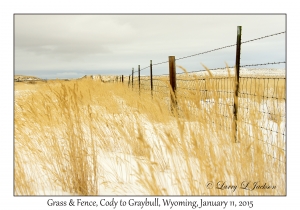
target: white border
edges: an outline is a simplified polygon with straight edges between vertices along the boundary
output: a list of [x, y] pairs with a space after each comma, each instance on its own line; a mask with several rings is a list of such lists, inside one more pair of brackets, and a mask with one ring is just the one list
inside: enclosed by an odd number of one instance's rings
[[[1, 103], [1, 138], [2, 144], [0, 148], [0, 152], [1, 156], [0, 161], [1, 168], [0, 191], [0, 209], [20, 209], [24, 208], [35, 209], [42, 209], [47, 208], [47, 203], [48, 197], [13, 197], [13, 87], [13, 14], [16, 13], [254, 13], [287, 13], [287, 41], [288, 45], [287, 72], [288, 78], [287, 86], [288, 90], [287, 125], [288, 150], [287, 154], [288, 160], [288, 166], [287, 197], [211, 197], [211, 200], [254, 200], [254, 209], [293, 207], [290, 209], [299, 209], [298, 198], [299, 181], [297, 179], [299, 172], [298, 160], [299, 156], [299, 142], [296, 130], [299, 129], [299, 120], [297, 120], [299, 113], [298, 91], [299, 77], [297, 77], [300, 71], [296, 67], [296, 63], [299, 59], [299, 52], [295, 50], [299, 47], [299, 37], [298, 33], [299, 15], [296, 5], [288, 4], [287, 1], [282, 2], [262, 1], [221, 1], [164, 1], [155, 0], [146, 2], [129, 0], [125, 1], [111, 1], [107, 2], [99, 1], [64, 1], [60, 0], [46, 1], [12, 1], [4, 0], [1, 4], [1, 16], [0, 20], [1, 28], [0, 36], [1, 68], [1, 75], [3, 75], [0, 88], [3, 99]], [[69, 197], [63, 197], [59, 200], [69, 200]], [[87, 200], [99, 200], [98, 196]], [[69, 208], [75, 209], [73, 207], [64, 207]], [[208, 199], [207, 196], [202, 199]]]

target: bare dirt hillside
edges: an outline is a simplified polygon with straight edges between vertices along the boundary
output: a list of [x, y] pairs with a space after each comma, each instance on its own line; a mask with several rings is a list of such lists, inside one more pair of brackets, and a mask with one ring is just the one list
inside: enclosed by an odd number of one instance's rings
[[116, 81], [121, 78], [119, 76], [111, 75], [86, 75], [78, 79], [86, 79], [101, 80], [103, 82], [109, 82]]
[[33, 76], [19, 75], [14, 75], [14, 79], [17, 80], [42, 80], [40, 78]]

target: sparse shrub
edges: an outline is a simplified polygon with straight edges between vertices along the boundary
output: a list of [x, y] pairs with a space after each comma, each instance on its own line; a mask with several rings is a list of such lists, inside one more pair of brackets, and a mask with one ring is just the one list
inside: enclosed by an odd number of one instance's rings
[[36, 84], [38, 82], [34, 81], [29, 81], [26, 83], [31, 84]]

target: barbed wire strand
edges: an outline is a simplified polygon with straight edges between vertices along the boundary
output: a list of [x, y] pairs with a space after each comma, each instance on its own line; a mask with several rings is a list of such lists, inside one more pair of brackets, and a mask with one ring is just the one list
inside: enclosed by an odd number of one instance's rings
[[[240, 68], [252, 66], [257, 66], [268, 65], [272, 65], [286, 63], [285, 61], [280, 61], [282, 62], [270, 62], [266, 63], [254, 64], [244, 65], [240, 65]], [[227, 68], [231, 69], [233, 68], [234, 70], [235, 66], [230, 66], [228, 67], [222, 67], [210, 69], [208, 70], [212, 71], [225, 69], [229, 69]], [[200, 70], [187, 72], [188, 73], [200, 72], [204, 72], [208, 71], [205, 69]], [[185, 72], [180, 72], [182, 73], [176, 73], [179, 74], [185, 74]]]
[[246, 41], [240, 43], [242, 44], [255, 41], [258, 40], [270, 37], [278, 35], [279, 35], [287, 32], [284, 31], [282, 32], [281, 32], [269, 35], [261, 37]]
[[[210, 50], [203, 52], [187, 56], [175, 59], [176, 60], [181, 60], [186, 58], [193, 57], [199, 55], [208, 53], [220, 50], [231, 47], [238, 45], [236, 44], [231, 44], [233, 45], [228, 45], [223, 47], [212, 49], [214, 50]], [[285, 30], [284, 32], [280, 32], [278, 33], [272, 34], [257, 38], [249, 40], [242, 42], [240, 43], [243, 44], [259, 40], [274, 36], [286, 33]], [[170, 62], [168, 61], [163, 61], [165, 62], [155, 63], [157, 64], [152, 64], [152, 66], [158, 65]], [[151, 66], [148, 66], [140, 70], [141, 71], [146, 69], [150, 67]], [[134, 71], [134, 73], [138, 72], [139, 71]]]

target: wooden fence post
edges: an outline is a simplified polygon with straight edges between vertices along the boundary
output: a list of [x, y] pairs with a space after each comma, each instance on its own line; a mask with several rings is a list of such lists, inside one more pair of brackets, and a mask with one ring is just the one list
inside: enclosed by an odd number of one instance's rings
[[129, 74], [128, 86], [129, 88], [131, 76]]
[[171, 89], [171, 107], [172, 111], [177, 106], [176, 93], [176, 71], [175, 56], [169, 56], [169, 77]]
[[134, 72], [134, 68], [132, 68], [132, 91], [133, 89], [133, 82]]
[[150, 80], [151, 90], [151, 94], [153, 98], [153, 85], [152, 72], [152, 60], [150, 60]]
[[139, 94], [140, 92], [140, 65], [138, 65], [138, 76], [139, 90]]
[[235, 139], [235, 143], [239, 143], [238, 136], [237, 124], [238, 106], [238, 100], [239, 84], [239, 80], [240, 62], [241, 42], [241, 40], [242, 26], [237, 26], [237, 40], [236, 55], [235, 74], [235, 87], [234, 106], [234, 111], [233, 109], [234, 115], [234, 125], [233, 129]]
[[124, 82], [124, 78], [122, 74], [121, 81], [123, 84]]

